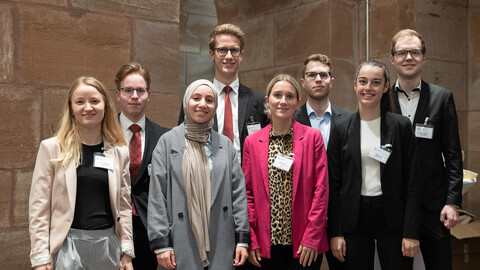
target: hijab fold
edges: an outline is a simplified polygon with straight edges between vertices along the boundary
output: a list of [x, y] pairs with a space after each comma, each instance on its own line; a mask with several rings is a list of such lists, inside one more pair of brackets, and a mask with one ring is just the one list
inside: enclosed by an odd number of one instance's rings
[[184, 121], [185, 133], [185, 149], [182, 162], [182, 174], [186, 193], [189, 218], [191, 228], [195, 237], [203, 268], [209, 265], [207, 254], [210, 250], [209, 235], [208, 231], [210, 218], [211, 189], [210, 176], [210, 168], [208, 159], [204, 147], [214, 123], [213, 115], [206, 123], [198, 123], [194, 121], [189, 113], [189, 101], [194, 91], [201, 85], [206, 85], [212, 89], [215, 99], [215, 106], [214, 111], [216, 111], [218, 100], [218, 96], [216, 88], [210, 81], [204, 79], [195, 81], [188, 86], [183, 99], [183, 106], [185, 113]]

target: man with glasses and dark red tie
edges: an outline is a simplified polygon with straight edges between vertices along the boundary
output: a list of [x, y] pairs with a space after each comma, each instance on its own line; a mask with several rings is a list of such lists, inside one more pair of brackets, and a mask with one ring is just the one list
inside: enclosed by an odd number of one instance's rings
[[[241, 84], [238, 77], [238, 70], [244, 54], [244, 33], [238, 26], [231, 24], [223, 24], [218, 26], [211, 32], [209, 41], [210, 57], [215, 66], [215, 73], [213, 83], [219, 91], [218, 96], [218, 105], [215, 118], [214, 129], [230, 138], [240, 158], [242, 153], [244, 140], [250, 134], [266, 126], [269, 122], [268, 118], [264, 113], [265, 94], [249, 88]], [[181, 124], [184, 120], [184, 113], [182, 108], [180, 114], [178, 123]]]
[[392, 89], [395, 111], [409, 118], [412, 123], [417, 143], [417, 152], [421, 170], [417, 180], [421, 182], [421, 198], [422, 204], [420, 234], [420, 247], [427, 270], [432, 269], [438, 270], [445, 269], [452, 269], [452, 262], [450, 238], [450, 231], [458, 222], [458, 208], [461, 207], [463, 171], [461, 150], [458, 129], [458, 122], [454, 100], [452, 92], [440, 86], [428, 83], [421, 79], [421, 69], [426, 60], [426, 48], [424, 39], [417, 31], [409, 29], [405, 29], [398, 32], [392, 39], [391, 52], [391, 61], [398, 74], [398, 78]]
[[116, 75], [115, 82], [117, 87], [116, 94], [117, 100], [121, 110], [119, 117], [120, 124], [124, 133], [124, 137], [129, 145], [130, 153], [130, 165], [131, 187], [132, 209], [133, 213], [132, 218], [134, 245], [136, 257], [132, 260], [134, 269], [146, 269], [157, 270], [157, 264], [156, 254], [150, 250], [149, 241], [146, 228], [147, 224], [147, 209], [152, 153], [160, 136], [169, 129], [162, 127], [146, 118], [145, 113], [146, 108], [149, 101], [151, 79], [148, 71], [140, 64], [136, 62], [132, 62], [122, 66]]

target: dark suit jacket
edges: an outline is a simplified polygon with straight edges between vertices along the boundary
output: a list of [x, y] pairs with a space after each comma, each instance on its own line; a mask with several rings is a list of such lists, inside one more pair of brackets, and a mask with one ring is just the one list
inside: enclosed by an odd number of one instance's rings
[[[339, 121], [343, 121], [345, 119], [349, 119], [352, 114], [351, 112], [336, 106], [332, 105], [331, 106], [332, 111], [331, 120], [331, 125], [330, 129], [334, 129], [335, 127], [335, 123]], [[304, 125], [310, 126], [311, 128], [311, 123], [307, 112], [306, 103], [302, 105], [294, 116], [294, 119], [298, 122]], [[328, 144], [326, 148], [328, 149]]]
[[[419, 102], [414, 118], [413, 127], [415, 130], [415, 123], [423, 124], [426, 117], [430, 117], [428, 123], [434, 126], [434, 130], [433, 139], [416, 138], [419, 160], [421, 169], [419, 175], [422, 182], [421, 191], [422, 204], [428, 211], [441, 211], [444, 205], [451, 204], [461, 207], [462, 195], [463, 170], [457, 117], [453, 94], [445, 88], [422, 81]], [[397, 91], [393, 87], [392, 92], [395, 108], [395, 112], [401, 114]]]
[[153, 151], [156, 146], [158, 141], [162, 134], [170, 130], [168, 128], [162, 127], [146, 118], [145, 127], [145, 145], [144, 152], [141, 165], [137, 174], [136, 179], [132, 181], [131, 188], [131, 196], [135, 206], [137, 213], [141, 218], [143, 224], [147, 229], [147, 209], [149, 188], [149, 184], [150, 176], [148, 173], [148, 165], [151, 164], [152, 155]]
[[[243, 147], [245, 139], [248, 136], [247, 123], [254, 122], [259, 122], [262, 128], [270, 123], [269, 119], [264, 112], [265, 94], [240, 84], [239, 86], [238, 101], [238, 125], [240, 140], [240, 149], [243, 153]], [[183, 102], [182, 104], [178, 122], [179, 126], [184, 120], [184, 113]], [[214, 121], [214, 125], [213, 129], [218, 132], [217, 119], [215, 114]]]
[[[402, 234], [404, 238], [410, 238], [419, 239], [420, 203], [418, 185], [419, 181], [418, 174], [418, 163], [416, 154], [415, 139], [410, 122], [406, 117], [387, 112], [384, 112], [381, 119], [381, 145], [390, 144], [392, 152], [386, 164], [380, 163], [381, 173], [381, 179], [382, 197], [386, 220], [390, 230], [396, 233]], [[327, 152], [330, 184], [330, 196], [328, 214], [328, 229], [329, 237], [341, 236], [345, 233], [351, 233], [356, 227], [358, 222], [362, 180], [361, 148], [360, 143], [360, 116], [358, 112], [351, 116], [350, 120], [345, 120], [338, 124], [331, 134]]]

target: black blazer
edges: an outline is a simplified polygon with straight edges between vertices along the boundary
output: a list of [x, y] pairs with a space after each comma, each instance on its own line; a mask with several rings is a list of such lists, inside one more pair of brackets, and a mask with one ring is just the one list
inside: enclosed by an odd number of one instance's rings
[[[382, 197], [386, 220], [390, 230], [396, 233], [402, 234], [404, 238], [419, 239], [420, 203], [418, 185], [419, 181], [418, 174], [418, 165], [416, 153], [415, 140], [411, 124], [408, 118], [388, 112], [383, 112], [381, 118], [381, 145], [390, 144], [392, 152], [386, 164], [380, 163], [381, 173], [381, 179]], [[362, 175], [360, 136], [360, 116], [358, 112], [349, 119], [338, 123], [336, 127], [331, 133], [328, 150], [329, 180], [330, 187], [327, 231], [330, 237], [342, 236], [346, 233], [350, 233], [356, 228], [359, 217], [359, 208], [361, 195]]]
[[[420, 98], [414, 118], [413, 127], [415, 130], [415, 123], [424, 124], [425, 118], [429, 117], [428, 124], [434, 125], [433, 139], [416, 138], [418, 156], [421, 169], [419, 175], [422, 182], [421, 189], [422, 204], [428, 211], [441, 211], [444, 205], [451, 204], [461, 207], [462, 197], [463, 169], [460, 142], [458, 130], [458, 123], [455, 105], [452, 92], [442, 87], [422, 81], [421, 85]], [[397, 91], [394, 86], [391, 90], [393, 97], [395, 109], [395, 113], [401, 114]]]
[[[262, 128], [270, 123], [269, 119], [264, 112], [265, 94], [240, 84], [239, 86], [238, 101], [238, 125], [240, 140], [240, 148], [242, 152], [245, 139], [248, 136], [247, 123], [254, 122], [259, 122]], [[178, 122], [179, 126], [184, 120], [184, 114], [183, 101], [182, 103]], [[214, 120], [214, 125], [213, 130], [218, 131], [217, 121], [217, 117], [215, 115]]]
[[[331, 106], [332, 113], [331, 118], [331, 124], [330, 129], [332, 130], [335, 128], [336, 122], [343, 121], [350, 118], [352, 114], [351, 112], [336, 106], [332, 105]], [[299, 109], [294, 116], [294, 119], [298, 122], [304, 125], [309, 126], [311, 127], [311, 123], [307, 112], [306, 103], [299, 108]], [[327, 150], [330, 143], [330, 140], [329, 143], [326, 148]]]
[[159, 139], [159, 137], [170, 129], [160, 126], [147, 118], [146, 117], [145, 128], [145, 145], [144, 152], [141, 165], [137, 174], [136, 179], [132, 181], [131, 188], [131, 197], [134, 203], [137, 213], [140, 217], [145, 228], [147, 228], [147, 209], [149, 188], [149, 184], [150, 176], [148, 173], [148, 165], [151, 164], [152, 155], [153, 151], [156, 146]]

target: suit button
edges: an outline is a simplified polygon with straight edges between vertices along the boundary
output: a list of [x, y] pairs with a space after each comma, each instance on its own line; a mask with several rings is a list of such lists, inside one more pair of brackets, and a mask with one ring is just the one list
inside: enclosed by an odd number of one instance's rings
[[117, 217], [117, 222], [121, 221], [120, 220], [120, 217]]
[[223, 208], [223, 211], [227, 211], [228, 209], [227, 205], [226, 207], [225, 205]]
[[178, 215], [179, 218], [183, 218], [184, 216], [184, 215], [181, 211]]

